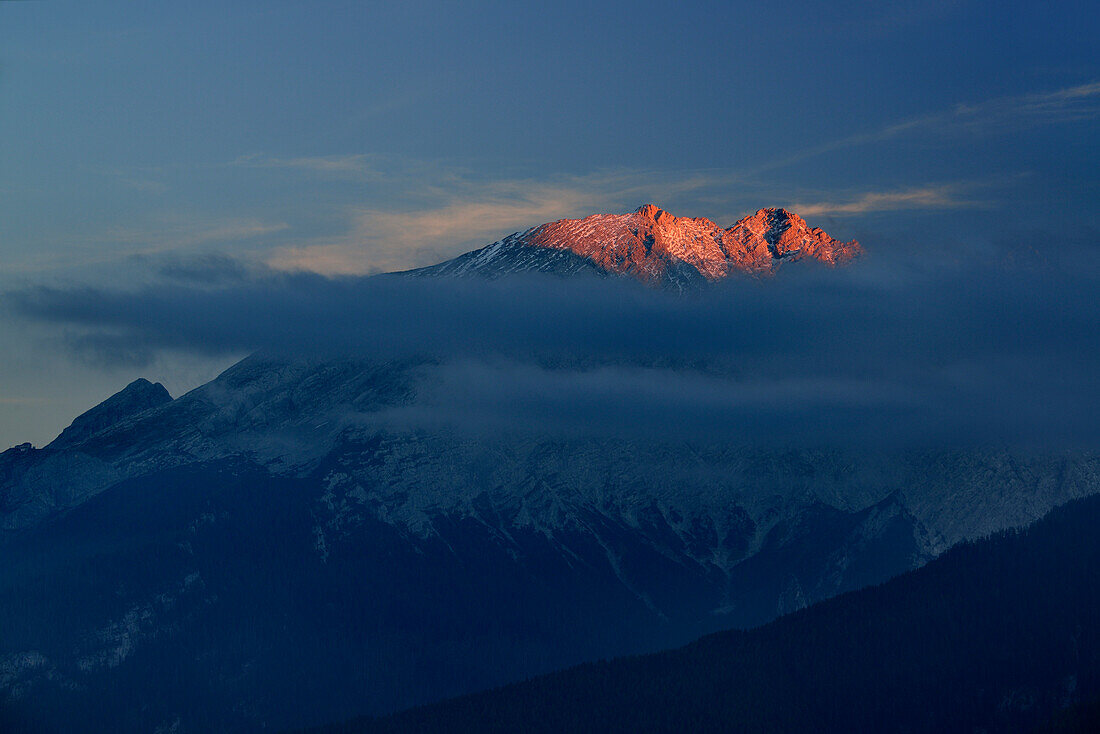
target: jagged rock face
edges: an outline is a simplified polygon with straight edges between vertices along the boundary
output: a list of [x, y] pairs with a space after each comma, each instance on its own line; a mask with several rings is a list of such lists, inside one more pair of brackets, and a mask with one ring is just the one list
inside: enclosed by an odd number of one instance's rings
[[[739, 221], [724, 232], [724, 241], [732, 253], [740, 248], [753, 253], [762, 268], [771, 269], [778, 260], [796, 260], [806, 256], [830, 265], [842, 265], [863, 253], [858, 241], [843, 242], [833, 238], [819, 228], [810, 228], [801, 217], [784, 209], [771, 208], [760, 210], [753, 215]], [[765, 258], [761, 248], [761, 241], [766, 244], [766, 250], [771, 259]]]
[[818, 228], [810, 228], [800, 216], [781, 208], [763, 209], [725, 229], [705, 218], [676, 217], [650, 203], [627, 215], [601, 214], [579, 219], [565, 219], [545, 224], [437, 266], [414, 272], [421, 274], [477, 274], [493, 276], [520, 271], [556, 272], [565, 275], [588, 269], [603, 274], [629, 276], [655, 287], [681, 288], [717, 281], [734, 273], [771, 274], [780, 262], [811, 258], [832, 266], [846, 263], [863, 252], [857, 241], [840, 242]]
[[719, 280], [734, 272], [769, 273], [779, 260], [809, 256], [832, 265], [848, 261], [861, 251], [857, 242], [839, 242], [819, 229], [812, 229], [797, 215], [782, 209], [762, 209], [725, 230], [706, 218], [675, 217], [650, 203], [627, 215], [597, 215], [578, 220], [562, 220], [540, 226], [524, 236], [531, 246], [569, 250], [590, 259], [601, 267], [613, 273], [630, 275], [649, 284], [657, 285], [665, 282], [680, 264], [692, 267], [707, 281]]

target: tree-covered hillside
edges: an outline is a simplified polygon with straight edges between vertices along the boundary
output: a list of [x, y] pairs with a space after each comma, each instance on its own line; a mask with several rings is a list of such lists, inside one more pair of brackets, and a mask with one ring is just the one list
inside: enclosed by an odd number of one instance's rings
[[956, 547], [925, 567], [879, 586], [840, 596], [751, 631], [719, 633], [670, 652], [585, 665], [495, 690], [423, 707], [383, 719], [361, 720], [331, 727], [326, 732], [854, 732], [1022, 732], [1049, 725], [1058, 731], [1076, 730], [1073, 722], [1088, 720], [1088, 705], [1062, 714], [1063, 709], [1095, 698], [1100, 686], [1100, 496], [1066, 504], [1031, 527]]

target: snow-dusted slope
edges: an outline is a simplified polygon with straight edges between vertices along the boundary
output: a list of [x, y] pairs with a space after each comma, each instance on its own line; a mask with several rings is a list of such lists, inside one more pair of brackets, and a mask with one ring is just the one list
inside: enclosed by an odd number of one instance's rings
[[351, 419], [408, 399], [414, 365], [403, 363], [370, 363], [351, 361], [274, 360], [258, 354], [239, 362], [212, 381], [175, 400], [146, 407], [115, 418], [92, 430], [86, 416], [98, 415], [133, 390], [133, 385], [77, 419], [59, 438], [44, 448], [19, 447], [0, 454], [0, 530], [19, 530], [76, 505], [118, 481], [176, 467], [229, 458], [245, 459], [284, 473], [295, 473], [326, 454]]
[[733, 273], [763, 274], [772, 272], [779, 263], [809, 257], [831, 265], [844, 264], [861, 253], [859, 243], [837, 241], [818, 228], [810, 228], [800, 216], [780, 208], [763, 209], [725, 229], [704, 218], [676, 217], [650, 203], [627, 215], [603, 214], [548, 223], [438, 265], [413, 271], [416, 275], [480, 275], [494, 277], [516, 272], [550, 272], [566, 275], [584, 271], [633, 277], [649, 285], [682, 289], [719, 280]]
[[[961, 539], [1032, 520], [1057, 503], [1100, 490], [1100, 458], [1092, 454], [1025, 454], [999, 451], [884, 452], [795, 450], [694, 441], [556, 438], [536, 431], [498, 436], [404, 429], [383, 418], [390, 407], [413, 405], [433, 366], [429, 362], [287, 361], [255, 355], [190, 394], [131, 413], [124, 410], [93, 432], [39, 449], [21, 446], [0, 454], [0, 545], [6, 562], [0, 574], [0, 690], [45, 716], [99, 702], [104, 730], [145, 731], [172, 724], [183, 706], [153, 683], [167, 669], [187, 683], [178, 689], [181, 702], [200, 694], [220, 727], [250, 731], [266, 721], [292, 726], [423, 702], [596, 657], [656, 649], [717, 628], [753, 624], [914, 567]], [[111, 717], [126, 707], [108, 691], [138, 691], [159, 702], [126, 726]], [[311, 685], [308, 703], [287, 701], [278, 691], [301, 684], [284, 662], [291, 656]], [[252, 633], [243, 639], [235, 632], [243, 619]]]
[[178, 467], [228, 459], [249, 461], [278, 476], [304, 476], [329, 466], [323, 477], [329, 495], [355, 510], [356, 498], [406, 530], [421, 535], [429, 532], [431, 513], [477, 515], [476, 507], [491, 499], [494, 508], [513, 507], [514, 522], [549, 534], [564, 519], [563, 506], [584, 506], [632, 520], [639, 507], [659, 506], [674, 527], [706, 514], [717, 529], [728, 506], [743, 508], [757, 525], [765, 529], [796, 507], [815, 502], [846, 512], [860, 511], [893, 494], [929, 531], [927, 552], [939, 552], [945, 545], [1032, 520], [1057, 503], [1100, 489], [1100, 460], [1094, 454], [1023, 454], [1003, 450], [926, 452], [768, 449], [755, 445], [690, 440], [562, 439], [530, 431], [505, 437], [467, 436], [459, 431], [400, 429], [381, 417], [387, 408], [416, 405], [418, 386], [433, 378], [432, 364], [424, 361], [286, 360], [257, 355], [240, 362], [209, 383], [177, 399], [139, 410], [76, 440], [71, 428], [43, 450], [22, 446], [0, 454], [0, 529], [24, 529], [78, 504], [119, 481]]

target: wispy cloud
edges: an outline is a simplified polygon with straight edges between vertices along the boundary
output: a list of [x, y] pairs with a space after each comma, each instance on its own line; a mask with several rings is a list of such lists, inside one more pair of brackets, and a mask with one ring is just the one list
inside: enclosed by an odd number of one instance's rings
[[746, 170], [658, 171], [640, 169], [604, 171], [584, 175], [510, 176], [488, 180], [466, 169], [435, 162], [405, 161], [382, 155], [360, 153], [319, 156], [283, 156], [257, 153], [237, 158], [230, 165], [244, 168], [281, 170], [331, 180], [354, 180], [369, 200], [345, 201], [334, 206], [344, 219], [341, 232], [284, 240], [262, 258], [273, 269], [345, 275], [405, 269], [430, 264], [543, 222], [605, 211], [626, 211], [646, 202], [675, 207], [679, 196], [688, 204], [710, 203], [724, 225], [755, 208], [797, 199], [791, 206], [804, 215], [856, 215], [879, 211], [979, 208], [992, 205], [973, 196], [974, 182], [920, 184], [898, 189], [874, 189], [842, 195], [801, 191], [778, 185], [772, 171], [827, 153], [906, 138], [991, 134], [1001, 130], [1087, 119], [1100, 115], [1100, 81], [1045, 92], [989, 99], [891, 123], [880, 128], [834, 140]]
[[254, 238], [286, 230], [290, 226], [283, 222], [272, 222], [251, 218], [228, 218], [215, 220], [198, 221], [181, 219], [161, 222], [156, 225], [146, 227], [110, 229], [98, 238], [102, 242], [118, 243], [143, 246], [136, 252], [148, 253], [185, 248], [210, 243], [228, 242]]
[[353, 174], [357, 176], [379, 174], [377, 167], [373, 165], [374, 157], [363, 154], [352, 154], [321, 156], [282, 157], [259, 154], [249, 154], [238, 158], [231, 162], [231, 166], [250, 168], [279, 168], [326, 174]]
[[[672, 175], [647, 171], [624, 171], [590, 176], [562, 178], [550, 184], [532, 179], [510, 179], [476, 183], [454, 175], [446, 182], [426, 186], [433, 202], [400, 210], [350, 206], [346, 211], [347, 229], [343, 234], [281, 247], [266, 258], [266, 265], [276, 270], [313, 272], [328, 275], [353, 275], [406, 269], [431, 264], [529, 227], [560, 218], [585, 216], [599, 211], [627, 211], [645, 202], [664, 203], [687, 192], [697, 197], [720, 191], [719, 200], [728, 201], [730, 184], [737, 183], [744, 193], [753, 191], [753, 185], [728, 172]], [[995, 183], [967, 181], [918, 186], [900, 189], [854, 192], [842, 198], [818, 198], [788, 204], [803, 216], [832, 215], [856, 215], [879, 211], [969, 209], [989, 207], [992, 203], [974, 196], [974, 191]], [[761, 200], [759, 191], [751, 198], [752, 207], [784, 203], [777, 198]], [[724, 225], [731, 224], [737, 214], [718, 219]]]
[[164, 194], [169, 190], [169, 186], [162, 180], [166, 172], [162, 167], [150, 166], [120, 166], [101, 169], [103, 175], [121, 184], [129, 189], [148, 194]]
[[149, 179], [123, 178], [122, 181], [125, 185], [137, 191], [155, 194], [162, 194], [168, 191], [168, 186], [164, 182]]
[[853, 215], [879, 211], [952, 209], [965, 208], [978, 208], [989, 206], [988, 202], [972, 199], [963, 195], [964, 186], [959, 184], [947, 184], [890, 191], [869, 191], [844, 201], [805, 203], [794, 204], [792, 208], [804, 216], [825, 215]]
[[728, 181], [729, 175], [700, 173], [673, 175], [642, 171], [616, 171], [583, 176], [559, 177], [550, 182], [524, 178], [479, 181], [453, 171], [440, 173], [437, 180], [421, 184], [421, 197], [430, 200], [420, 205], [398, 209], [351, 207], [347, 210], [348, 231], [338, 237], [311, 241], [278, 249], [266, 262], [277, 270], [318, 272], [324, 274], [353, 274], [404, 269], [424, 265], [458, 254], [471, 246], [486, 244], [512, 232], [555, 219], [589, 214], [601, 210], [631, 208], [651, 200], [662, 201], [675, 195]]
[[279, 270], [302, 270], [330, 274], [357, 274], [378, 270], [399, 270], [422, 264], [425, 257], [445, 257], [454, 245], [477, 239], [490, 241], [517, 229], [572, 213], [591, 204], [591, 199], [576, 189], [541, 186], [532, 188], [524, 196], [512, 199], [495, 196], [492, 191], [485, 191], [483, 196], [462, 197], [433, 207], [401, 212], [366, 208], [349, 210], [350, 230], [339, 242], [283, 248], [268, 260], [268, 264]]
[[989, 134], [1049, 124], [1067, 123], [1100, 117], [1100, 80], [1052, 91], [995, 98], [971, 104], [960, 103], [949, 109], [898, 121], [875, 130], [843, 137], [769, 162], [755, 169], [756, 174], [784, 167], [828, 153], [891, 140], [906, 136], [927, 135]]
[[255, 218], [209, 218], [174, 216], [165, 218], [153, 218], [137, 226], [115, 227], [69, 239], [70, 248], [67, 252], [51, 251], [33, 253], [18, 260], [2, 262], [4, 274], [41, 273], [111, 263], [132, 258], [227, 245], [279, 233], [289, 229], [290, 225], [280, 221], [267, 221]]
[[49, 404], [51, 401], [44, 398], [26, 397], [18, 397], [0, 396], [0, 405], [11, 406], [33, 406]]

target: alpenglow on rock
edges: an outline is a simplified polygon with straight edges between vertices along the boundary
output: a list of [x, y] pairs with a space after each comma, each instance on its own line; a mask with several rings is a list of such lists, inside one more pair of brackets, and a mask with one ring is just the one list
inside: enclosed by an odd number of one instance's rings
[[735, 273], [771, 274], [780, 263], [810, 257], [831, 266], [846, 263], [863, 253], [858, 241], [840, 242], [818, 228], [812, 228], [796, 214], [781, 208], [764, 208], [725, 229], [706, 218], [677, 217], [650, 203], [629, 214], [599, 214], [580, 219], [566, 219], [544, 224], [440, 264], [410, 272], [416, 275], [480, 275], [492, 277], [518, 272], [549, 272], [565, 274], [587, 271], [602, 275], [631, 276], [650, 286], [681, 288], [717, 281]]

